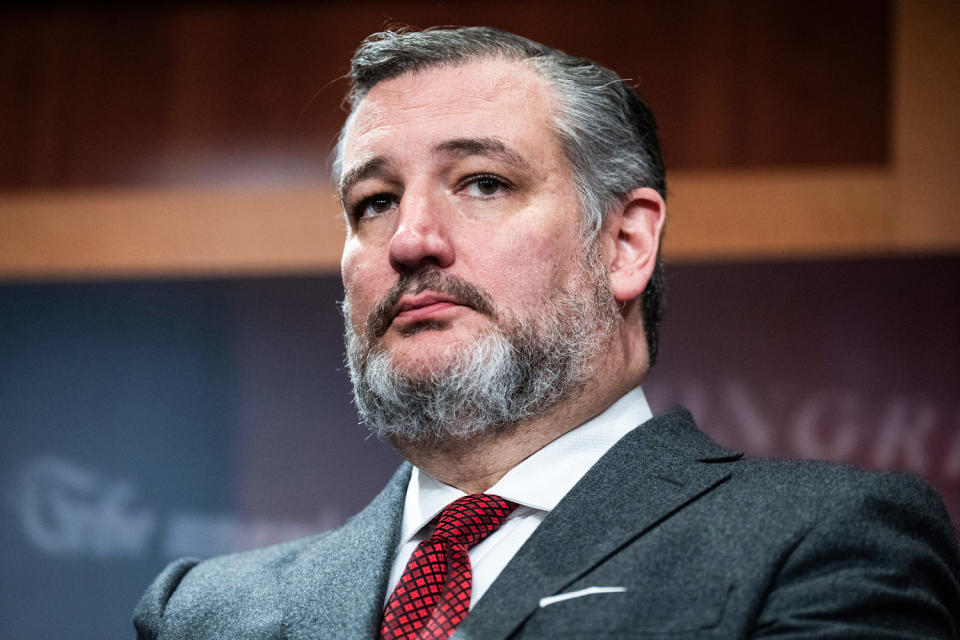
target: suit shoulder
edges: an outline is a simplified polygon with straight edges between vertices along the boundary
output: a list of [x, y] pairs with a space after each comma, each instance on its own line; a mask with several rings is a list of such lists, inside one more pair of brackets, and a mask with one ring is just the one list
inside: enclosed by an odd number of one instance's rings
[[797, 533], [816, 531], [840, 547], [854, 539], [862, 541], [875, 540], [881, 547], [884, 542], [897, 540], [910, 547], [923, 541], [924, 549], [947, 559], [957, 576], [957, 535], [949, 514], [939, 493], [925, 480], [913, 474], [900, 471], [877, 471], [841, 464], [821, 461], [749, 458], [736, 462], [739, 469], [734, 485], [741, 485], [731, 496], [738, 506], [749, 505], [775, 528], [789, 522]]
[[221, 556], [202, 561], [188, 559], [174, 562], [151, 584], [136, 610], [135, 622], [140, 640], [226, 638], [237, 640], [244, 638], [286, 637], [284, 617], [305, 594], [304, 585], [332, 585], [327, 594], [337, 593], [336, 586], [357, 573], [357, 548], [392, 550], [411, 467], [405, 462], [369, 505], [340, 528], [313, 536], [256, 550]]
[[177, 588], [185, 575], [200, 561], [193, 558], [182, 558], [171, 563], [154, 579], [136, 605], [133, 616], [133, 623], [138, 635], [138, 640], [154, 640], [159, 637], [159, 630], [163, 615], [170, 597]]
[[924, 478], [902, 471], [878, 471], [827, 461], [746, 457], [736, 462], [738, 478], [747, 486], [762, 488], [771, 493], [790, 495], [797, 499], [814, 499], [821, 501], [826, 498], [842, 502], [847, 499], [857, 501], [867, 498], [883, 499], [912, 504], [925, 509], [942, 509], [943, 503], [937, 491]]
[[862, 629], [864, 637], [882, 627], [916, 630], [916, 637], [944, 637], [946, 630], [958, 628], [956, 612], [960, 610], [960, 556], [954, 527], [939, 495], [925, 480], [906, 472], [869, 470], [827, 462], [754, 459], [742, 461], [740, 477], [751, 493], [764, 496], [755, 523], [763, 521], [764, 534], [785, 541], [779, 548], [772, 590], [757, 621], [757, 628], [771, 634], [812, 624], [796, 606], [802, 601], [824, 619], [844, 619], [853, 631]]
[[240, 619], [249, 626], [249, 613], [255, 609], [261, 618], [260, 624], [267, 624], [270, 610], [279, 611], [279, 607], [263, 606], [279, 596], [280, 574], [284, 567], [308, 551], [315, 553], [334, 532], [320, 534], [255, 550], [220, 556], [205, 560], [185, 558], [172, 562], [155, 578], [136, 606], [133, 619], [139, 640], [151, 640], [162, 637], [205, 638], [204, 629], [228, 629]]

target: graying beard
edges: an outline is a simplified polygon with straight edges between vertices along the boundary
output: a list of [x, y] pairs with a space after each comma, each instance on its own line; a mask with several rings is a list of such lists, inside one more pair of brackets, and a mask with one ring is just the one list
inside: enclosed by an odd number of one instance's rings
[[348, 307], [345, 303], [347, 361], [354, 392], [354, 400], [361, 417], [380, 438], [422, 443], [453, 439], [464, 440], [542, 414], [565, 395], [586, 382], [593, 373], [588, 364], [589, 357], [611, 334], [618, 313], [596, 255], [585, 260], [584, 270], [572, 290], [562, 289], [540, 314], [541, 322], [515, 318], [505, 329], [493, 328], [484, 333], [470, 348], [460, 348], [447, 368], [432, 371], [424, 377], [402, 374], [392, 367], [389, 355], [380, 346], [369, 347], [353, 330]]

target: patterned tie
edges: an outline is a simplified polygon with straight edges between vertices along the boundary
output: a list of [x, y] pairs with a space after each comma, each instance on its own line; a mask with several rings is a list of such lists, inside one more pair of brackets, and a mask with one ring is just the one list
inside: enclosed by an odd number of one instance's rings
[[517, 505], [497, 496], [485, 494], [474, 494], [459, 498], [447, 506], [438, 518], [434, 534], [420, 543], [411, 556], [396, 588], [386, 605], [381, 631], [382, 640], [446, 640], [468, 613], [471, 599], [472, 573], [468, 550], [498, 528]]

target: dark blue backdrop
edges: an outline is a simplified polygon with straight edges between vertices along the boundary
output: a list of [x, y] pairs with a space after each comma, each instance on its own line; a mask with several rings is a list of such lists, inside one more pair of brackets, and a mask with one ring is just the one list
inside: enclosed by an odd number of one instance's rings
[[[131, 638], [130, 611], [149, 580], [171, 559], [184, 555], [204, 556], [263, 545], [335, 527], [373, 496], [398, 463], [397, 455], [358, 427], [343, 366], [338, 276], [7, 285], [0, 287], [0, 412], [3, 510], [0, 527], [0, 638]], [[670, 306], [664, 329], [661, 359], [646, 386], [656, 411], [679, 401], [690, 406], [707, 431], [726, 444], [758, 454], [824, 457], [875, 467], [899, 467], [923, 474], [942, 491], [956, 519], [960, 512], [960, 357], [960, 257], [914, 259], [678, 265], [669, 270]]]

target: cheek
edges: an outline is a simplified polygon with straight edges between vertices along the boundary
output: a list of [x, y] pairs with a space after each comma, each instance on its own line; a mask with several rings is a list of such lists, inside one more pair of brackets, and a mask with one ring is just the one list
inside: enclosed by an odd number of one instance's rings
[[350, 318], [355, 325], [362, 324], [373, 305], [379, 297], [375, 289], [376, 283], [382, 280], [365, 268], [362, 253], [351, 250], [349, 242], [345, 248], [341, 263], [341, 275], [343, 283], [345, 300], [349, 305], [351, 314]]
[[520, 310], [542, 305], [545, 300], [553, 298], [559, 288], [568, 286], [569, 266], [576, 263], [579, 246], [559, 241], [557, 237], [538, 233], [513, 235], [500, 244], [497, 250], [486, 252], [487, 272], [493, 275], [487, 283], [481, 283], [499, 300]]

